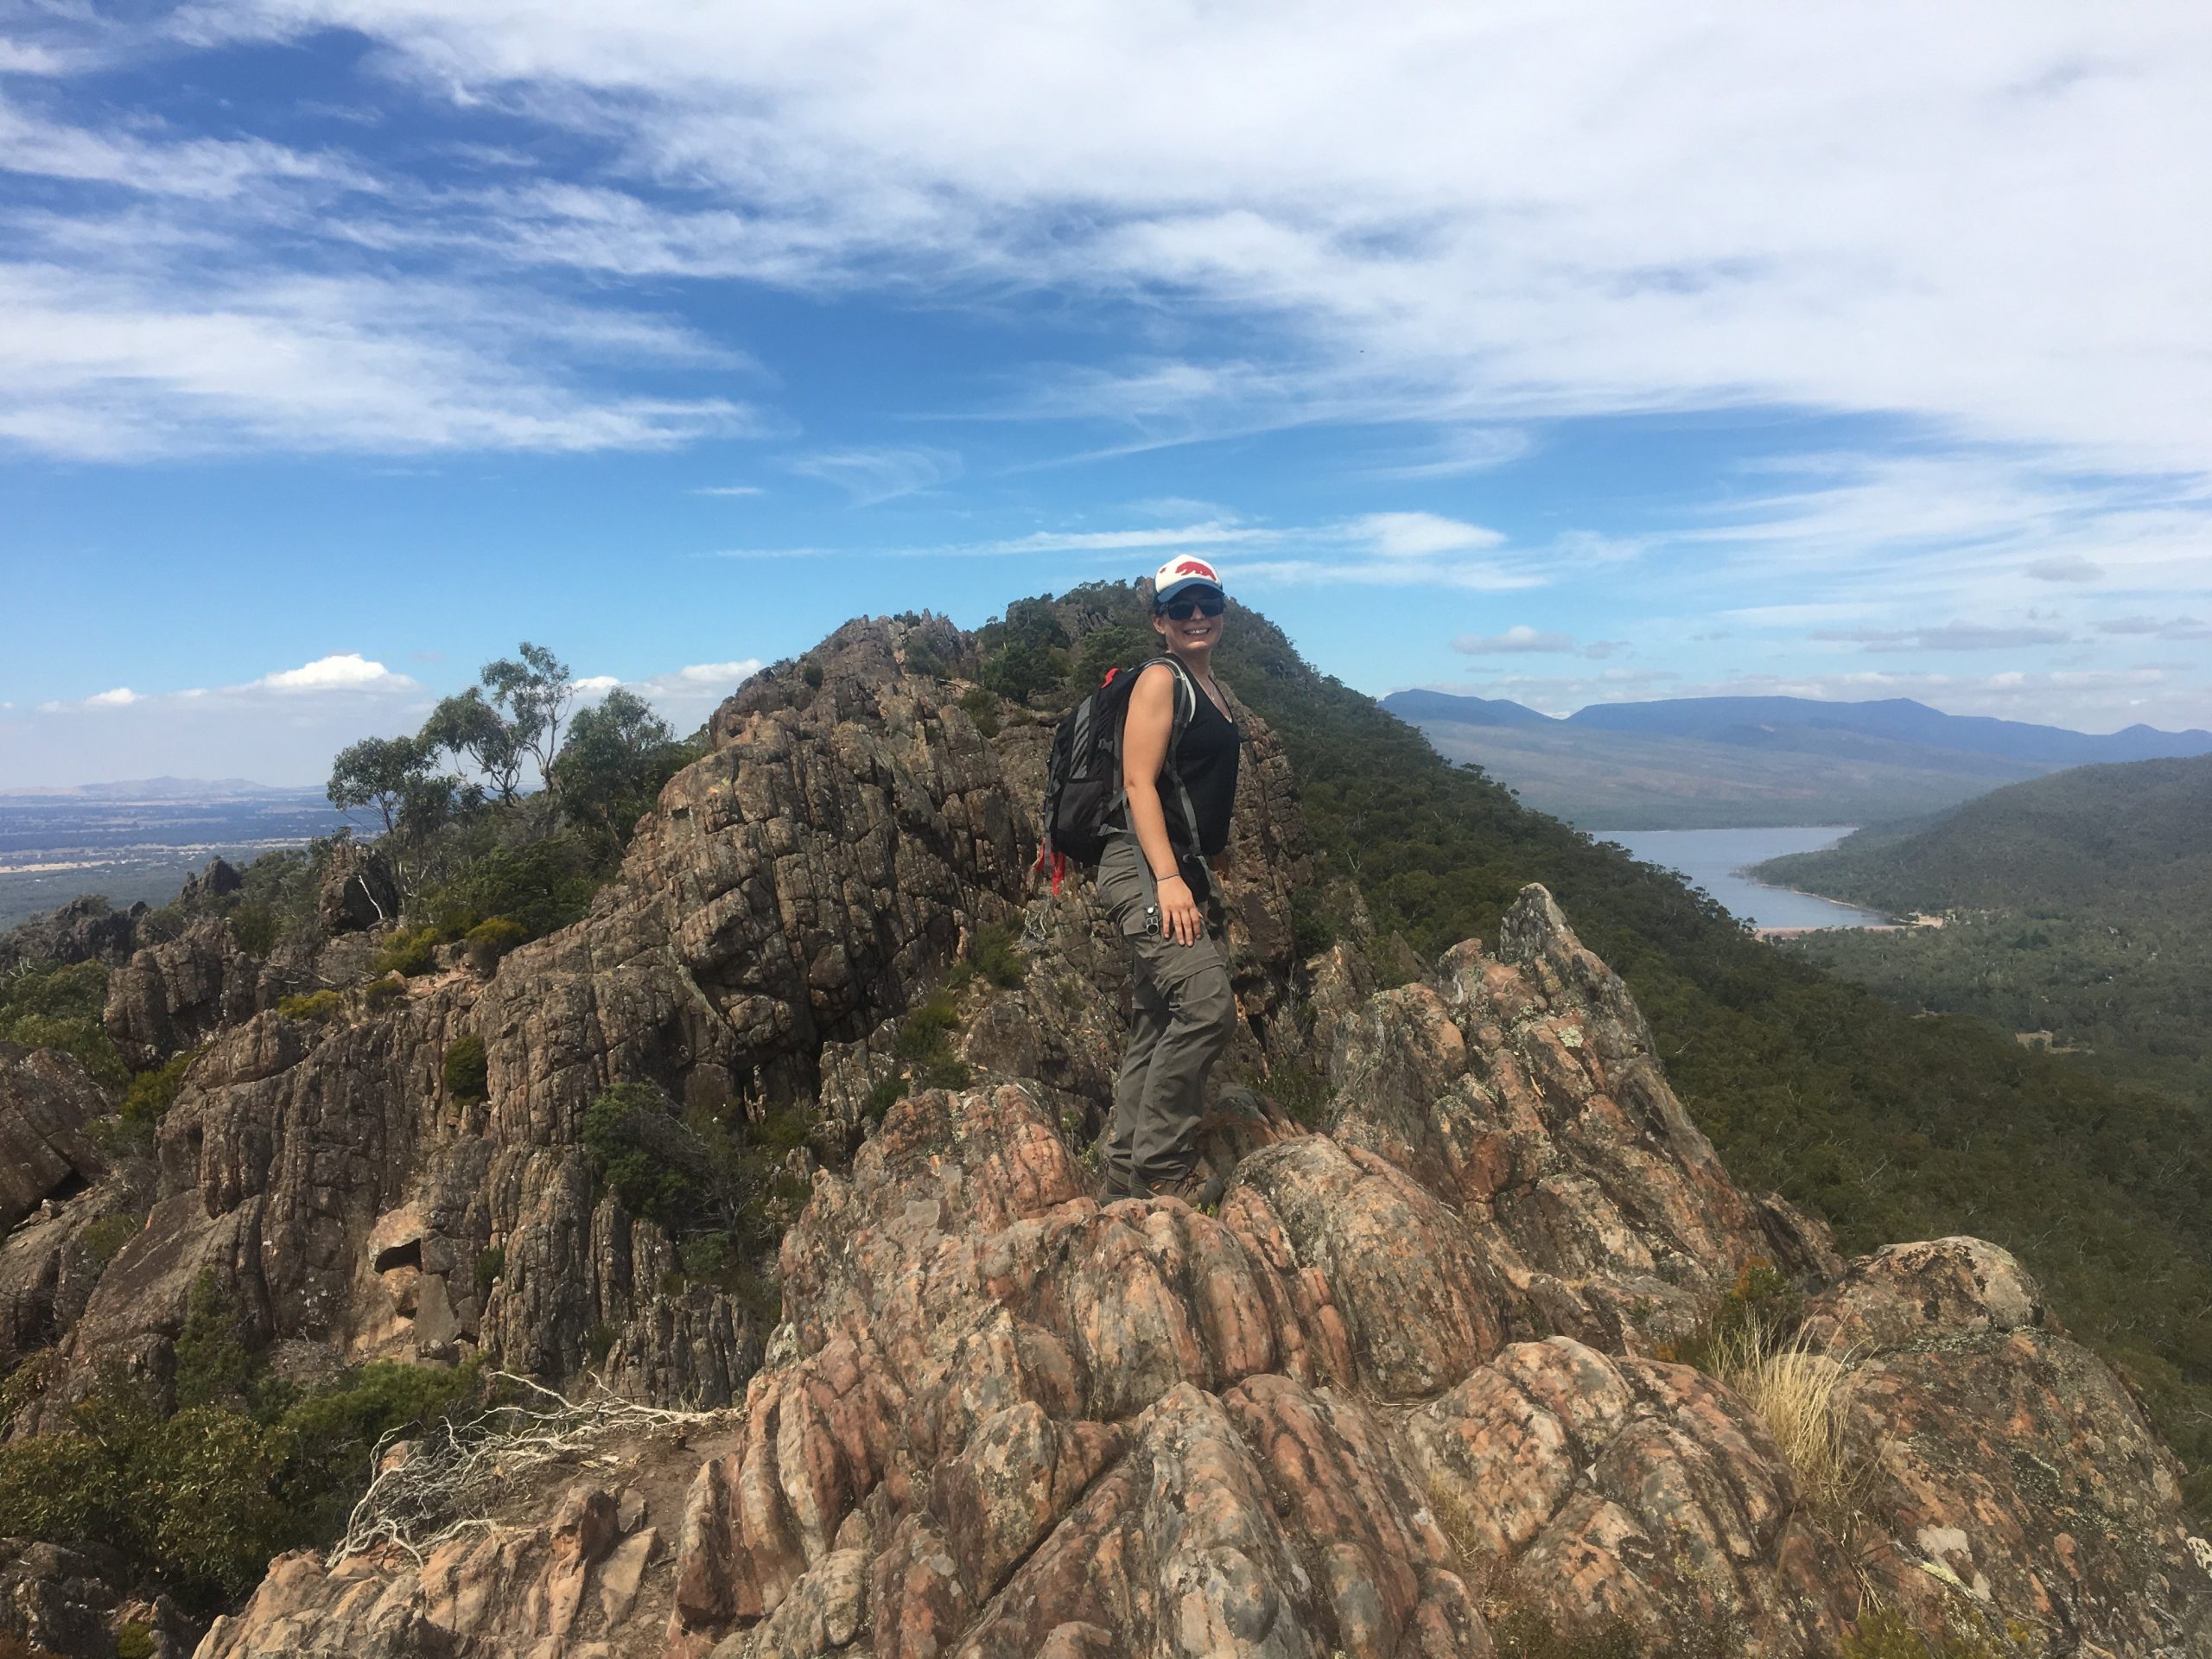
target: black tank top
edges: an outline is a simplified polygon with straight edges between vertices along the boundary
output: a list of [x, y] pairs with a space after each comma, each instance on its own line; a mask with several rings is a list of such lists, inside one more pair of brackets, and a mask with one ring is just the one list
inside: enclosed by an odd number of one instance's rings
[[1209, 858], [1223, 852], [1228, 841], [1241, 752], [1241, 734], [1235, 722], [1224, 715], [1192, 679], [1190, 685], [1197, 698], [1196, 711], [1185, 727], [1175, 752], [1176, 770], [1190, 798], [1198, 851]]

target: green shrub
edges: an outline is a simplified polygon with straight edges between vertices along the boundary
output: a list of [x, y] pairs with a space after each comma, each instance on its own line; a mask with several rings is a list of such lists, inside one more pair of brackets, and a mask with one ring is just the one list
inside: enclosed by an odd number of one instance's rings
[[1868, 1603], [1859, 1618], [1856, 1630], [1843, 1639], [1842, 1659], [2021, 1659], [2042, 1648], [2031, 1630], [2016, 1623], [1999, 1629], [1980, 1612], [1961, 1609], [1955, 1626], [1929, 1632], [1919, 1630], [1892, 1605], [1878, 1601]]
[[78, 1237], [80, 1246], [99, 1267], [105, 1268], [143, 1229], [145, 1217], [133, 1212], [119, 1212], [101, 1217], [89, 1224]]
[[200, 1051], [195, 1050], [176, 1055], [161, 1065], [134, 1074], [127, 1088], [122, 1116], [133, 1125], [157, 1125], [181, 1090], [186, 1072]]
[[1745, 1266], [1707, 1318], [1686, 1341], [1659, 1346], [1656, 1357], [1691, 1365], [1709, 1375], [1720, 1376], [1738, 1354], [1772, 1349], [1784, 1343], [1797, 1325], [1802, 1312], [1802, 1296], [1794, 1285], [1769, 1263], [1756, 1257]]
[[591, 1364], [597, 1365], [604, 1363], [619, 1337], [619, 1329], [611, 1323], [602, 1319], [594, 1324], [586, 1338], [586, 1347]]
[[391, 972], [370, 982], [365, 988], [364, 1003], [370, 1013], [383, 1013], [404, 1002], [409, 995], [404, 976]]
[[908, 1077], [918, 1087], [955, 1090], [963, 1087], [971, 1080], [969, 1068], [957, 1058], [951, 1046], [950, 1034], [959, 1027], [959, 1020], [951, 993], [942, 988], [909, 1011], [898, 1027], [893, 1039], [893, 1054], [908, 1064]]
[[971, 943], [969, 957], [976, 969], [992, 984], [1005, 988], [1019, 988], [1024, 982], [1027, 964], [1017, 946], [1013, 931], [1003, 925], [991, 924], [977, 928]]
[[471, 969], [480, 974], [487, 974], [505, 955], [527, 941], [530, 933], [520, 923], [506, 917], [494, 916], [475, 925], [466, 932], [463, 941]]
[[804, 664], [801, 671], [801, 677], [809, 687], [818, 689], [824, 682], [825, 673], [821, 663], [810, 660]]
[[69, 1429], [0, 1445], [0, 1534], [68, 1544], [95, 1541], [121, 1551], [134, 1577], [151, 1576], [195, 1611], [212, 1611], [257, 1581], [278, 1550], [330, 1542], [371, 1475], [372, 1450], [385, 1433], [416, 1431], [479, 1398], [479, 1372], [474, 1364], [452, 1370], [379, 1362], [359, 1369], [294, 1402], [270, 1424], [228, 1406], [196, 1404], [165, 1420], [119, 1371], [105, 1375], [91, 1396], [73, 1410]]
[[963, 692], [959, 699], [959, 706], [969, 717], [982, 735], [988, 739], [997, 736], [1001, 728], [998, 699], [988, 689], [974, 685]]
[[505, 1251], [500, 1246], [491, 1246], [480, 1252], [475, 1265], [474, 1281], [480, 1304], [488, 1300], [492, 1290], [504, 1273], [505, 1265]]
[[585, 1115], [581, 1137], [603, 1180], [626, 1211], [637, 1216], [671, 1224], [683, 1219], [702, 1200], [700, 1166], [705, 1160], [687, 1146], [684, 1126], [677, 1122], [666, 1097], [650, 1085], [626, 1082], [612, 1086], [594, 1098]]
[[900, 1022], [893, 1037], [893, 1053], [902, 1058], [918, 1058], [946, 1046], [950, 1033], [959, 1028], [960, 1020], [952, 996], [941, 990], [911, 1008]]
[[893, 1103], [905, 1096], [910, 1086], [908, 1079], [894, 1072], [880, 1078], [872, 1085], [864, 1099], [863, 1110], [869, 1122], [880, 1124]]
[[270, 1433], [278, 1466], [277, 1491], [306, 1536], [316, 1540], [335, 1535], [361, 1486], [366, 1483], [375, 1447], [386, 1434], [430, 1427], [477, 1401], [480, 1397], [481, 1366], [475, 1360], [452, 1369], [385, 1361], [372, 1362], [304, 1396], [287, 1408]]
[[154, 1659], [156, 1649], [151, 1630], [146, 1624], [134, 1620], [124, 1622], [117, 1632], [115, 1648], [116, 1659]]
[[229, 920], [241, 949], [255, 957], [265, 957], [274, 950], [281, 931], [281, 919], [275, 906], [264, 901], [248, 900], [240, 903], [230, 912]]
[[447, 938], [459, 939], [486, 918], [505, 918], [522, 925], [529, 938], [543, 938], [582, 918], [601, 880], [587, 849], [576, 836], [564, 832], [517, 847], [495, 849], [472, 861], [461, 873], [425, 896], [422, 908]]
[[448, 1046], [443, 1057], [443, 1077], [448, 1089], [456, 1103], [474, 1103], [488, 1098], [488, 1063], [485, 1043], [480, 1033], [470, 1032], [462, 1034]]
[[284, 1017], [298, 1020], [321, 1022], [336, 1018], [343, 1013], [346, 1001], [339, 991], [328, 988], [281, 998], [276, 1010]]
[[175, 1390], [179, 1408], [225, 1404], [243, 1408], [251, 1398], [262, 1369], [247, 1344], [244, 1326], [235, 1305], [211, 1269], [203, 1269], [193, 1283], [183, 1326], [175, 1344]]
[[99, 1021], [29, 1014], [16, 1018], [0, 1035], [27, 1048], [54, 1050], [73, 1057], [93, 1081], [111, 1090], [126, 1088], [130, 1074], [111, 1038]]
[[440, 941], [439, 930], [431, 925], [410, 929], [402, 928], [391, 935], [372, 960], [369, 971], [375, 976], [395, 973], [410, 978], [430, 972], [435, 967], [435, 949]]
[[0, 979], [0, 1038], [29, 1048], [54, 1049], [74, 1057], [94, 1081], [112, 1090], [126, 1087], [130, 1074], [103, 1023], [109, 971], [99, 963], [89, 962], [65, 966], [32, 966]]

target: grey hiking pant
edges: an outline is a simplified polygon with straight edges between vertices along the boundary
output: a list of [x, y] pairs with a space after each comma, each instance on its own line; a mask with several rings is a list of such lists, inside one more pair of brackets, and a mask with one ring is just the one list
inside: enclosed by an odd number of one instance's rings
[[1236, 1015], [1217, 905], [1209, 899], [1207, 931], [1192, 945], [1179, 944], [1160, 931], [1155, 884], [1134, 835], [1112, 835], [1101, 857], [1096, 882], [1098, 902], [1132, 947], [1134, 989], [1130, 1029], [1116, 1084], [1114, 1109], [1103, 1155], [1109, 1178], [1127, 1185], [1165, 1185], [1187, 1172], [1195, 1160], [1206, 1076], [1232, 1035]]

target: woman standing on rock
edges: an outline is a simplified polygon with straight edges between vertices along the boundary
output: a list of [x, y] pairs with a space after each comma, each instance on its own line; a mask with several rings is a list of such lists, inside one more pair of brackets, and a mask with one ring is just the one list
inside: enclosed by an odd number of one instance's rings
[[1223, 910], [1206, 862], [1227, 849], [1242, 738], [1210, 665], [1222, 633], [1226, 597], [1211, 564], [1187, 556], [1172, 560], [1156, 573], [1151, 621], [1167, 653], [1142, 670], [1130, 694], [1122, 740], [1123, 806], [1100, 858], [1096, 883], [1098, 900], [1132, 944], [1134, 994], [1130, 1033], [1119, 1073], [1105, 1153], [1103, 1198], [1175, 1196], [1197, 1204], [1205, 1194], [1196, 1148], [1206, 1077], [1232, 1034], [1236, 1010], [1230, 985]]

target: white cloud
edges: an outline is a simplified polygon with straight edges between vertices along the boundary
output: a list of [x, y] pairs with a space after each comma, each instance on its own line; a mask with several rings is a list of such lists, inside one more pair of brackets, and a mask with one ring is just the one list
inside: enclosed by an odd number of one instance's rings
[[690, 492], [694, 494], [710, 497], [742, 498], [760, 496], [766, 493], [762, 486], [751, 485], [738, 485], [734, 486], [702, 486]]
[[416, 682], [355, 652], [327, 655], [294, 669], [274, 672], [252, 683], [256, 686], [280, 691], [370, 690], [405, 692], [416, 689]]
[[742, 435], [760, 427], [753, 412], [728, 400], [599, 396], [562, 382], [532, 360], [618, 351], [664, 361], [716, 360], [715, 350], [678, 327], [481, 291], [378, 279], [276, 278], [257, 286], [186, 293], [120, 274], [91, 276], [50, 264], [0, 264], [0, 439], [49, 454], [102, 460], [246, 447], [283, 451], [586, 450], [666, 448], [707, 434]]
[[748, 658], [719, 663], [692, 664], [633, 681], [606, 674], [572, 682], [583, 702], [594, 702], [619, 686], [642, 698], [683, 735], [696, 730], [738, 686], [763, 665], [759, 658]]
[[320, 781], [337, 749], [366, 734], [388, 735], [415, 728], [428, 712], [429, 697], [419, 683], [355, 652], [332, 654], [235, 684], [148, 693], [119, 687], [74, 701], [49, 701], [11, 719], [0, 734], [0, 787], [51, 782], [79, 783], [183, 772], [211, 777], [238, 776], [280, 785]]
[[1064, 551], [1108, 551], [1263, 543], [1280, 539], [1280, 531], [1215, 520], [1179, 526], [1102, 531], [1041, 531], [988, 544], [977, 550], [1008, 554]]
[[1481, 655], [1525, 653], [1563, 653], [1574, 651], [1577, 642], [1572, 635], [1555, 632], [1541, 632], [1527, 625], [1514, 625], [1500, 634], [1491, 636], [1463, 634], [1452, 640], [1452, 649], [1465, 654]]
[[2076, 449], [2128, 467], [2212, 466], [2212, 364], [2171, 344], [2191, 337], [2201, 308], [2210, 183], [2183, 158], [2212, 149], [2203, 14], [2185, 3], [2028, 10], [1986, 0], [1934, 11], [1900, 1], [1706, 13], [1599, 0], [1565, 10], [1531, 0], [1474, 8], [1007, 9], [973, 0], [917, 10], [862, 3], [735, 12], [657, 0], [613, 8], [455, 7], [447, 0], [269, 0], [224, 10], [220, 28], [282, 35], [342, 25], [380, 41], [426, 85], [628, 140], [639, 175], [683, 178], [700, 200], [664, 207], [621, 179], [594, 186], [595, 199], [516, 208], [480, 226], [486, 245], [604, 269], [740, 268], [804, 285], [935, 289], [1046, 283], [1134, 292], [1272, 322], [1280, 340], [1264, 366], [1331, 397], [1357, 394], [1461, 419], [1756, 403], [1916, 414], [1942, 431]]
[[1437, 554], [1494, 548], [1504, 543], [1504, 536], [1495, 531], [1427, 512], [1389, 512], [1367, 514], [1347, 526], [1352, 539], [1363, 542], [1376, 553], [1386, 557], [1420, 557]]
[[870, 505], [932, 488], [958, 477], [963, 468], [957, 453], [934, 448], [888, 446], [825, 451], [789, 458], [780, 463], [787, 471], [836, 486], [846, 493], [853, 505]]
[[2025, 574], [2037, 580], [2054, 582], [2084, 582], [2096, 581], [2105, 574], [2104, 568], [2081, 555], [2056, 555], [2036, 560], [2026, 567]]

